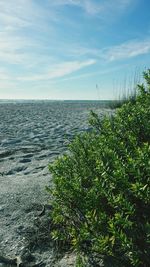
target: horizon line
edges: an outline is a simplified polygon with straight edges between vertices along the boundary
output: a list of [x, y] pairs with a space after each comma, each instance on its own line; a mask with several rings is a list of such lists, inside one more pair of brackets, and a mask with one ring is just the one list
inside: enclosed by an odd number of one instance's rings
[[36, 99], [32, 98], [34, 99], [28, 99], [22, 98], [18, 99], [20, 98], [17, 99], [13, 98], [15, 99], [11, 98], [10, 99], [4, 98], [0, 98], [0, 101], [115, 101], [120, 99]]

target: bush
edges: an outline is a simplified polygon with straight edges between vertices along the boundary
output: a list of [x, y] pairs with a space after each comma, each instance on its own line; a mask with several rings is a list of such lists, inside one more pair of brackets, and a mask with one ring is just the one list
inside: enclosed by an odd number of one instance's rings
[[[110, 118], [109, 116], [100, 121], [97, 114], [93, 113], [90, 120], [93, 126], [93, 130], [89, 133], [85, 133], [76, 137], [69, 147], [69, 152], [48, 167], [53, 175], [53, 187], [49, 190], [51, 194], [53, 210], [52, 217], [54, 228], [52, 233], [53, 239], [66, 244], [77, 251], [79, 255], [86, 254], [89, 261], [103, 257], [104, 266], [128, 266], [149, 267], [149, 255], [148, 251], [149, 245], [150, 226], [149, 219], [149, 211], [150, 193], [149, 189], [150, 175], [150, 70], [144, 73], [145, 83], [138, 86], [138, 93], [136, 97], [136, 101], [127, 103], [117, 110], [116, 114]], [[83, 266], [80, 256], [78, 266]]]

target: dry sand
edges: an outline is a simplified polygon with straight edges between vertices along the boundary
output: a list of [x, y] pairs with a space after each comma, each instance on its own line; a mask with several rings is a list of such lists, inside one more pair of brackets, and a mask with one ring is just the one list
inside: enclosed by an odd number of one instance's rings
[[[51, 225], [50, 216], [51, 209], [48, 204], [49, 196], [45, 190], [46, 185], [50, 186], [51, 181], [51, 177], [48, 170], [48, 163], [52, 161], [59, 155], [66, 151], [67, 144], [77, 132], [88, 130], [87, 118], [91, 107], [77, 104], [75, 106], [61, 103], [57, 104], [31, 104], [6, 104], [0, 105], [0, 198], [0, 267], [13, 266], [38, 266], [65, 267], [74, 266], [75, 262], [75, 254], [58, 255], [50, 238]], [[96, 108], [102, 115], [107, 111], [103, 110]], [[45, 212], [41, 213], [43, 208], [45, 204]]]

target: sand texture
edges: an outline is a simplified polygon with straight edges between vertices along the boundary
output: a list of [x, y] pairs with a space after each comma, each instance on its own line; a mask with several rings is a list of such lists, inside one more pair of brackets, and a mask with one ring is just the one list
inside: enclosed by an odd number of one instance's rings
[[62, 257], [58, 257], [58, 254], [50, 239], [49, 234], [51, 230], [51, 223], [50, 216], [51, 208], [48, 202], [49, 197], [44, 189], [46, 185], [50, 186], [51, 182], [51, 177], [48, 168], [48, 164], [67, 150], [67, 145], [76, 133], [90, 129], [87, 120], [90, 108], [96, 110], [102, 115], [108, 111], [101, 109], [100, 104], [92, 102], [83, 103], [77, 102], [36, 102], [34, 103], [5, 103], [0, 104], [0, 267], [13, 266], [42, 266], [61, 267], [74, 266], [75, 256], [66, 254]]

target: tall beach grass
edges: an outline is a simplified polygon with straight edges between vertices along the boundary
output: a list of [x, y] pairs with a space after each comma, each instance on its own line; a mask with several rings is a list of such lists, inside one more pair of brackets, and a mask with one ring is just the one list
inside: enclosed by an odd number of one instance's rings
[[138, 87], [137, 85], [141, 83], [141, 76], [139, 70], [135, 70], [135, 71], [131, 78], [125, 77], [123, 82], [121, 84], [118, 89], [116, 87], [117, 93], [117, 95], [115, 100], [110, 100], [108, 104], [108, 107], [112, 109], [120, 108], [123, 104], [128, 103], [130, 102], [135, 103], [137, 95], [137, 91], [138, 91], [137, 87]]

